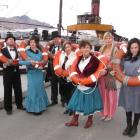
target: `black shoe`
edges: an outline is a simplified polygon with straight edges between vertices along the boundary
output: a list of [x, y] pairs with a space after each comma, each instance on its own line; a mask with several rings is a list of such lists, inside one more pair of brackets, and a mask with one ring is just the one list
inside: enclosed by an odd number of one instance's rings
[[131, 137], [135, 136], [137, 132], [137, 128], [135, 127], [134, 126], [128, 135], [130, 137]]
[[42, 114], [42, 112], [37, 112], [33, 113], [33, 114], [37, 116]]
[[49, 106], [53, 106], [59, 103], [57, 102], [53, 102], [49, 105], [47, 106], [51, 107]]
[[26, 110], [23, 106], [19, 106], [18, 108], [17, 106], [17, 109], [22, 110]]
[[69, 110], [65, 110], [64, 113], [64, 114], [68, 114], [69, 112]]
[[65, 107], [65, 102], [62, 102], [61, 105], [63, 107]]
[[74, 112], [70, 110], [68, 114], [70, 115], [68, 116], [72, 116], [74, 113]]
[[6, 110], [7, 115], [12, 115], [12, 110], [8, 110], [7, 112]]
[[126, 135], [130, 135], [128, 134], [130, 133], [132, 129], [132, 125], [128, 125], [125, 130], [124, 130], [122, 134], [126, 136]]

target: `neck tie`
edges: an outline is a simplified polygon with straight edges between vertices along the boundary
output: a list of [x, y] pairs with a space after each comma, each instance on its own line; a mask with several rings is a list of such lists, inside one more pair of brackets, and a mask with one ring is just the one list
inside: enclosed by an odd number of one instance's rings
[[15, 48], [10, 48], [10, 51], [15, 51]]
[[57, 52], [59, 50], [59, 46], [55, 45], [54, 45], [52, 50], [52, 54], [55, 54], [56, 50], [54, 49], [58, 48]]
[[63, 67], [61, 68], [65, 70], [65, 65], [68, 59], [68, 58], [69, 57], [65, 56], [64, 62], [62, 66]]

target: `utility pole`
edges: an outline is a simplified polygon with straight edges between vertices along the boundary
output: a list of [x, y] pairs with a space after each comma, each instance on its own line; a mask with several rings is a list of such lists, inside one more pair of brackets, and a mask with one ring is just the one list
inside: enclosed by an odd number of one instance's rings
[[59, 34], [61, 35], [62, 22], [62, 10], [63, 0], [60, 0], [59, 11], [59, 17], [58, 30]]

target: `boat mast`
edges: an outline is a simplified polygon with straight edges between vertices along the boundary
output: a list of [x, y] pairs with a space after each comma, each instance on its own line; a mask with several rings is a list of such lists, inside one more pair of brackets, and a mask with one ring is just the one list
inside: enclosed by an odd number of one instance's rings
[[59, 17], [58, 30], [59, 34], [61, 35], [62, 22], [62, 10], [63, 0], [60, 0], [59, 9]]

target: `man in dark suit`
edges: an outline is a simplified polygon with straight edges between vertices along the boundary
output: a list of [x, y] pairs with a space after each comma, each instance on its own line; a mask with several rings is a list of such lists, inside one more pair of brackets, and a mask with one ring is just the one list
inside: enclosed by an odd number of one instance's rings
[[6, 43], [4, 47], [2, 48], [1, 52], [4, 56], [8, 58], [10, 60], [6, 63], [1, 63], [1, 65], [3, 68], [3, 76], [4, 94], [4, 108], [6, 111], [8, 115], [12, 114], [12, 87], [14, 90], [15, 97], [15, 101], [17, 108], [23, 110], [22, 100], [22, 96], [21, 79], [20, 75], [19, 66], [16, 64], [14, 64], [18, 58], [18, 57], [17, 49], [15, 43], [15, 38], [11, 32], [7, 33], [7, 37], [5, 39], [5, 43]]
[[60, 93], [61, 97], [61, 101], [62, 105], [64, 104], [64, 100], [62, 95], [61, 94], [60, 88], [58, 91], [59, 85], [59, 77], [58, 79], [57, 75], [55, 75], [53, 64], [53, 60], [54, 56], [58, 50], [61, 50], [62, 46], [61, 48], [62, 41], [61, 37], [58, 31], [53, 31], [52, 34], [52, 40], [49, 50], [49, 56], [48, 69], [48, 73], [52, 74], [51, 75], [50, 82], [51, 80], [51, 102], [52, 100], [51, 106], [54, 105], [58, 104], [58, 92]]

